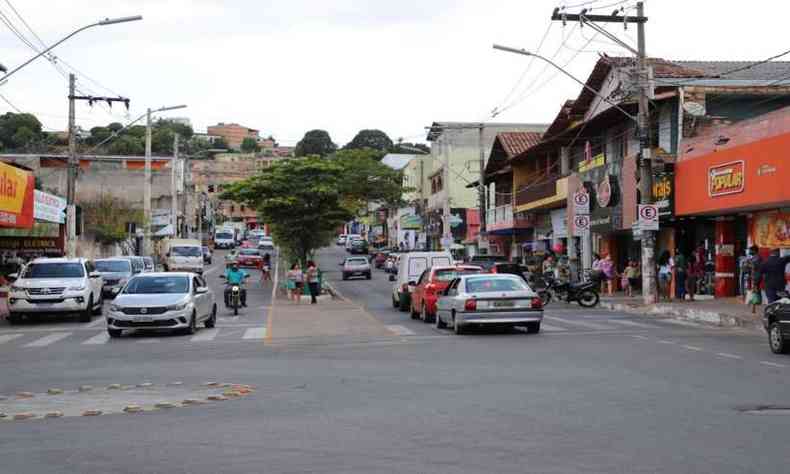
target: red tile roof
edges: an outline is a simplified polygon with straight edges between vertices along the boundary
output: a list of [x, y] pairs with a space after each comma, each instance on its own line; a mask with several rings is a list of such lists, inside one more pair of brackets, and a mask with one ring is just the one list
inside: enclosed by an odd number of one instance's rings
[[497, 138], [506, 154], [508, 159], [512, 158], [540, 142], [542, 137], [542, 133], [536, 132], [501, 132], [497, 134]]

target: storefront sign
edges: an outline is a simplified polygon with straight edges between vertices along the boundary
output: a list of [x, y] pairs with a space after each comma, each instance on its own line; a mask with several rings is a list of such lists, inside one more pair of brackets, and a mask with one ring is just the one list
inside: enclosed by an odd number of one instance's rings
[[781, 211], [769, 211], [755, 214], [752, 223], [751, 236], [754, 243], [758, 247], [771, 249], [778, 248], [786, 248], [790, 247], [790, 213]]
[[14, 252], [18, 254], [23, 253], [36, 253], [61, 254], [63, 250], [63, 240], [59, 237], [0, 237], [0, 252]]
[[400, 228], [404, 230], [422, 230], [422, 218], [418, 215], [405, 215], [400, 218]]
[[612, 199], [612, 189], [610, 177], [606, 176], [598, 185], [596, 189], [596, 198], [598, 206], [602, 208], [608, 207], [611, 203]]
[[34, 194], [34, 217], [36, 220], [61, 224], [65, 224], [65, 213], [67, 205], [66, 199], [47, 193], [35, 189]]
[[741, 160], [710, 167], [708, 174], [708, 188], [709, 196], [714, 197], [739, 193], [744, 190], [745, 180], [745, 163]]
[[674, 211], [674, 173], [661, 173], [659, 174], [654, 174], [652, 194], [653, 200], [658, 208], [659, 216], [662, 217], [672, 216]]
[[605, 165], [606, 163], [605, 154], [601, 153], [591, 158], [580, 163], [578, 167], [578, 172], [583, 173], [591, 170]]
[[4, 163], [0, 163], [0, 227], [23, 228], [31, 228], [33, 224], [34, 180], [32, 173]]

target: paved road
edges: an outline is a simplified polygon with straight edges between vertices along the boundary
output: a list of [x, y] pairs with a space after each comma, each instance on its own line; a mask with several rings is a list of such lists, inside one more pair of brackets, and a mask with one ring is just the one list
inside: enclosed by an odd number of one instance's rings
[[[600, 311], [558, 307], [547, 310], [546, 330], [540, 334], [490, 333], [460, 336], [437, 330], [391, 308], [387, 277], [377, 270], [372, 280], [338, 281], [342, 251], [330, 248], [319, 261], [340, 292], [388, 330], [387, 335], [306, 339], [269, 346], [262, 338], [244, 340], [245, 330], [265, 328], [270, 287], [251, 293], [251, 313], [238, 320], [222, 317], [216, 337], [205, 342], [187, 337], [138, 337], [98, 344], [82, 344], [101, 329], [68, 322], [0, 329], [0, 336], [20, 333], [24, 335], [0, 344], [0, 394], [91, 384], [182, 381], [188, 384], [218, 379], [257, 386], [256, 392], [244, 399], [156, 413], [0, 423], [0, 472], [23, 473], [193, 473], [306, 472], [369, 473], [483, 473], [740, 472], [787, 473], [786, 433], [790, 419], [785, 415], [762, 416], [742, 413], [742, 409], [765, 404], [789, 404], [790, 358], [771, 355], [762, 335]], [[71, 334], [44, 345], [24, 347], [35, 338], [58, 332]], [[275, 310], [274, 327], [286, 313]]]

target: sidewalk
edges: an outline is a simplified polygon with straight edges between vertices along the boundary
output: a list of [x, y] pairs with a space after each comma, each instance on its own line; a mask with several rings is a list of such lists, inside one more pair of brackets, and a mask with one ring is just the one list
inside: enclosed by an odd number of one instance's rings
[[600, 306], [605, 309], [620, 311], [637, 314], [644, 314], [659, 315], [722, 326], [756, 328], [762, 328], [762, 306], [757, 306], [754, 315], [751, 311], [751, 306], [743, 304], [742, 298], [724, 298], [689, 301], [682, 301], [676, 300], [648, 305], [643, 305], [641, 295], [636, 297], [627, 297], [621, 294], [609, 297], [602, 295]]

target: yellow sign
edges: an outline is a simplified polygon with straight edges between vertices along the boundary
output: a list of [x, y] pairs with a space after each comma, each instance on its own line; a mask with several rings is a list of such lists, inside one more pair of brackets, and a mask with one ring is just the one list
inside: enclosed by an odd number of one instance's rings
[[27, 191], [28, 179], [30, 174], [24, 170], [0, 162], [0, 210], [17, 214], [21, 213]]
[[602, 153], [595, 156], [588, 160], [583, 161], [579, 164], [578, 168], [578, 172], [582, 173], [601, 166], [605, 165], [606, 161], [605, 159], [605, 155]]

